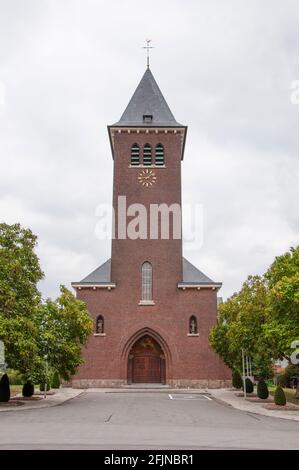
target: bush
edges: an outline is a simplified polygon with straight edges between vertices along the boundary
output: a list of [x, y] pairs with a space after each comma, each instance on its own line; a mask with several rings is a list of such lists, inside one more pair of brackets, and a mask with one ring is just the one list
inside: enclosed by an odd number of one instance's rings
[[8, 376], [5, 372], [0, 381], [0, 402], [8, 402], [10, 399], [10, 386]]
[[[44, 382], [39, 385], [40, 391], [45, 391], [45, 384]], [[47, 391], [51, 390], [49, 389], [51, 388], [50, 383], [51, 382], [47, 381]]]
[[58, 372], [59, 371], [55, 371], [52, 379], [51, 387], [54, 389], [59, 389], [60, 387], [60, 378]]
[[33, 383], [29, 380], [27, 380], [27, 382], [23, 385], [22, 392], [23, 397], [31, 397], [34, 393], [34, 387]]
[[274, 400], [275, 404], [281, 406], [285, 406], [286, 404], [286, 397], [284, 392], [281, 386], [278, 386], [275, 391]]
[[247, 376], [245, 380], [246, 393], [252, 393], [254, 389], [254, 387], [252, 382]]
[[267, 399], [269, 395], [268, 387], [265, 381], [263, 379], [259, 381], [257, 385], [257, 394], [260, 399]]
[[232, 383], [233, 387], [237, 389], [241, 389], [243, 384], [242, 378], [239, 372], [240, 371], [234, 370], [232, 374]]

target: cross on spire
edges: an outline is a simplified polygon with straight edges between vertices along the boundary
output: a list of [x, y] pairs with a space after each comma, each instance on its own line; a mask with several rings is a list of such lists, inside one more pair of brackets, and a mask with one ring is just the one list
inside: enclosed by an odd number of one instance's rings
[[150, 60], [149, 61], [150, 57], [150, 49], [154, 48], [152, 47], [154, 46], [150, 46], [151, 40], [152, 39], [146, 39], [146, 41], [147, 45], [142, 47], [147, 50], [147, 68], [149, 68]]

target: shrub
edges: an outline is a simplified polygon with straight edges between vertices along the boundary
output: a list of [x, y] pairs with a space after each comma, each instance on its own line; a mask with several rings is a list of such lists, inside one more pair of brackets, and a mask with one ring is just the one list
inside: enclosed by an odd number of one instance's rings
[[33, 383], [29, 380], [27, 380], [25, 384], [23, 386], [22, 391], [22, 395], [25, 397], [31, 397], [34, 393], [34, 387]]
[[60, 378], [58, 372], [59, 371], [55, 371], [53, 376], [51, 385], [53, 389], [59, 389], [60, 387]]
[[281, 386], [278, 386], [275, 391], [274, 400], [275, 404], [281, 406], [285, 406], [286, 404], [286, 397], [284, 392]]
[[269, 395], [268, 387], [266, 383], [262, 378], [258, 383], [257, 386], [257, 394], [260, 399], [267, 399]]
[[1, 379], [0, 382], [0, 402], [8, 402], [10, 399], [10, 386], [8, 376], [7, 374], [4, 374]]
[[246, 393], [252, 393], [254, 389], [254, 387], [252, 382], [247, 376], [245, 380]]
[[[44, 382], [39, 385], [40, 391], [45, 391], [45, 384]], [[47, 381], [47, 391], [51, 390], [49, 389], [51, 388], [50, 383], [51, 382]]]
[[243, 384], [242, 378], [239, 372], [240, 371], [234, 370], [232, 374], [232, 383], [233, 387], [237, 389], [241, 389]]

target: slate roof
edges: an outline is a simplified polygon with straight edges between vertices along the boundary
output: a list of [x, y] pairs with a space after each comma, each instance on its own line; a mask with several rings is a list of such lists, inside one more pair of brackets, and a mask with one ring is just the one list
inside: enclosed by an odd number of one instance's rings
[[[183, 257], [183, 279], [182, 283], [189, 284], [205, 284], [209, 285], [214, 284], [220, 284], [216, 283], [193, 265], [187, 260]], [[72, 283], [72, 285], [80, 284], [107, 284], [111, 283], [111, 259], [108, 259], [105, 263], [101, 265], [97, 268], [91, 273], [79, 282]]]
[[220, 283], [216, 283], [188, 261], [187, 259], [183, 258], [183, 283], [190, 284], [218, 284]]
[[80, 281], [81, 282], [72, 283], [72, 285], [79, 284], [107, 284], [111, 283], [111, 259], [108, 259], [105, 263], [101, 265], [92, 272], [87, 276]]
[[[170, 127], [184, 127], [176, 121], [153, 75], [150, 69], [147, 68], [129, 103], [119, 121], [110, 127], [119, 126], [136, 126], [140, 127], [142, 126], [149, 127], [153, 126]], [[152, 123], [144, 122], [143, 117], [145, 115], [152, 115]]]

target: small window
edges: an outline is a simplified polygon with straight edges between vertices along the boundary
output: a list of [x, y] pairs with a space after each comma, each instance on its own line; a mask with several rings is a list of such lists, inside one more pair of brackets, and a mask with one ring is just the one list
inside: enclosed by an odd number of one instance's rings
[[152, 266], [150, 262], [144, 262], [142, 266], [142, 301], [152, 301]]
[[189, 320], [189, 334], [198, 334], [198, 331], [197, 320], [195, 316], [191, 316]]
[[157, 144], [155, 150], [155, 164], [158, 166], [163, 166], [164, 164], [164, 148], [162, 144]]
[[148, 114], [144, 115], [143, 116], [143, 122], [146, 123], [152, 123], [153, 117], [152, 115]]
[[143, 150], [143, 164], [146, 166], [150, 166], [152, 163], [152, 149], [150, 145], [149, 144], [145, 144]]
[[139, 145], [135, 143], [135, 144], [132, 145], [131, 150], [131, 165], [133, 165], [135, 166], [140, 164], [140, 150]]
[[99, 315], [96, 320], [96, 334], [104, 334], [104, 317], [101, 315]]

